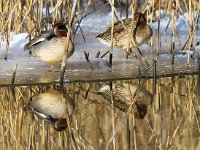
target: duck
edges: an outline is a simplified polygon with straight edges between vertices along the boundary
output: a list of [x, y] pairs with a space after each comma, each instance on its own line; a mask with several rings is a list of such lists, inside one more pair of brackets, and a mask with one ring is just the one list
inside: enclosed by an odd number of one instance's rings
[[69, 58], [74, 52], [74, 45], [70, 38], [68, 48], [69, 49], [65, 50], [67, 38], [68, 29], [66, 28], [65, 23], [59, 22], [53, 25], [52, 24], [52, 29], [47, 31], [45, 31], [40, 35], [34, 38], [24, 46], [24, 50], [29, 50], [32, 56], [36, 57], [43, 61], [48, 63], [51, 64], [49, 71], [56, 71], [53, 67], [55, 66], [54, 65], [59, 63], [63, 61], [63, 58], [66, 54], [66, 58]]
[[[121, 21], [119, 21], [114, 24], [113, 39], [113, 46], [117, 48], [121, 48], [123, 51], [125, 56], [128, 57], [129, 53], [131, 54], [132, 51], [130, 49], [132, 48], [136, 48], [141, 45], [148, 42], [152, 36], [153, 34], [152, 28], [146, 23], [146, 19], [144, 15], [141, 13], [135, 13], [134, 18], [134, 19], [131, 18], [123, 19], [121, 23]], [[111, 42], [111, 26], [104, 31], [96, 36], [97, 39], [102, 43], [108, 46], [110, 46]], [[124, 27], [124, 26], [127, 28], [126, 30]], [[128, 54], [129, 49], [130, 50], [130, 51]], [[129, 31], [130, 33], [130, 34], [128, 33]]]
[[[147, 89], [140, 85], [135, 84], [123, 83], [113, 83], [113, 105], [123, 112], [127, 112], [134, 99], [134, 102], [132, 106], [133, 113], [135, 118], [138, 119], [143, 119], [145, 116], [147, 112], [148, 107], [152, 104], [153, 98], [153, 97], [152, 93], [147, 90]], [[103, 85], [98, 92], [102, 94], [104, 96], [105, 100], [111, 103], [110, 94], [110, 86], [108, 85]]]
[[69, 116], [72, 116], [73, 113], [75, 108], [74, 100], [68, 95], [66, 95], [67, 102], [67, 106], [62, 96], [62, 93], [59, 91], [51, 89], [50, 89], [45, 92], [31, 97], [28, 103], [28, 107], [33, 113], [34, 114], [40, 118], [48, 122], [52, 123], [53, 126], [56, 131], [62, 131], [66, 129], [67, 127], [66, 117], [67, 113], [67, 108], [68, 106]]

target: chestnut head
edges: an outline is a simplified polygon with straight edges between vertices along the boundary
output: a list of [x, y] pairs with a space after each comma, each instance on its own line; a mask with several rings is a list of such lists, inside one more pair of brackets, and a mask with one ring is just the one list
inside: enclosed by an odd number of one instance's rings
[[66, 129], [67, 127], [67, 125], [66, 118], [61, 118], [57, 120], [56, 120], [53, 125], [54, 129], [59, 132], [60, 131], [62, 131]]
[[58, 23], [57, 23], [51, 26], [53, 27], [52, 30], [54, 34], [58, 37], [66, 37], [68, 32], [68, 28], [67, 30], [65, 23], [60, 22]]

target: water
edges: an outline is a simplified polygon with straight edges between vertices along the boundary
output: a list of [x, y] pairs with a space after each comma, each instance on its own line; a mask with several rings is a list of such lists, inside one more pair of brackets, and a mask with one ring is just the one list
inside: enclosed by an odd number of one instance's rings
[[[200, 149], [200, 128], [199, 121], [200, 117], [199, 94], [200, 89], [199, 68], [197, 58], [191, 60], [187, 63], [187, 55], [175, 55], [175, 65], [171, 65], [170, 47], [171, 31], [166, 32], [167, 43], [161, 32], [161, 55], [156, 57], [157, 45], [157, 22], [153, 23], [154, 33], [154, 45], [152, 48], [146, 45], [139, 47], [151, 66], [154, 58], [157, 58], [157, 83], [153, 82], [153, 69], [144, 70], [137, 58], [125, 59], [123, 53], [120, 49], [114, 49], [113, 64], [112, 68], [108, 63], [108, 55], [104, 58], [94, 58], [99, 50], [101, 55], [109, 49], [94, 38], [99, 32], [103, 31], [105, 27], [109, 26], [109, 22], [111, 14], [107, 15], [93, 16], [84, 19], [81, 26], [86, 36], [86, 40], [85, 44], [79, 32], [75, 39], [75, 53], [67, 62], [67, 67], [64, 80], [65, 84], [65, 91], [75, 101], [75, 110], [71, 118], [72, 131], [76, 145], [79, 149], [105, 149], [107, 146], [110, 150], [116, 145], [116, 149], [169, 149]], [[32, 96], [46, 91], [50, 88], [60, 90], [59, 84], [60, 72], [48, 72], [50, 65], [30, 56], [28, 52], [23, 52], [23, 46], [28, 40], [24, 38], [28, 35], [23, 33], [18, 35], [12, 35], [10, 43], [10, 47], [8, 60], [0, 59], [0, 145], [1, 149], [72, 149], [72, 142], [67, 130], [60, 132], [54, 130], [52, 124], [41, 119], [34, 115], [27, 107], [28, 102]], [[134, 113], [124, 112], [113, 106], [98, 92], [101, 86], [110, 83], [112, 81], [113, 85], [118, 82], [125, 82], [129, 84], [139, 84], [153, 94], [153, 103], [148, 107], [146, 115], [144, 119], [140, 119], [134, 118]], [[181, 46], [176, 36], [176, 53], [178, 54], [187, 39], [188, 35], [184, 35], [186, 28], [184, 19], [180, 17], [177, 24], [181, 38]], [[16, 64], [18, 64], [16, 75], [14, 83], [14, 87], [10, 87], [13, 71]], [[94, 69], [91, 69], [84, 57], [84, 51], [89, 52], [90, 56], [89, 59]], [[2, 45], [1, 55], [3, 59], [5, 51], [5, 41]], [[161, 21], [161, 30], [165, 30], [164, 17]], [[196, 34], [196, 40], [199, 40], [199, 34]], [[97, 23], [94, 27], [94, 19]], [[55, 67], [59, 69], [60, 65]]]
[[[178, 77], [170, 77], [158, 79], [157, 84], [157, 92], [154, 96], [153, 102], [148, 108], [147, 113], [144, 119], [134, 119], [133, 113], [128, 113], [120, 111], [117, 107], [112, 108], [112, 107], [98, 91], [105, 83], [101, 82], [97, 83], [70, 83], [65, 85], [65, 90], [73, 99], [75, 103], [75, 110], [71, 118], [72, 124], [72, 128], [76, 143], [79, 148], [94, 149], [104, 149], [109, 144], [109, 149], [113, 149], [113, 143], [111, 139], [113, 133], [112, 129], [113, 125], [112, 119], [114, 120], [115, 132], [115, 139], [116, 149], [134, 149], [135, 145], [139, 149], [158, 149], [163, 148], [178, 149], [199, 149], [200, 145], [200, 134], [199, 121], [200, 117], [199, 100], [199, 76], [180, 76]], [[59, 86], [51, 85], [47, 86], [40, 86], [18, 87], [14, 88], [16, 100], [12, 99], [13, 95], [10, 89], [5, 87], [0, 88], [1, 98], [0, 102], [1, 123], [0, 122], [1, 134], [0, 144], [5, 149], [25, 148], [26, 149], [31, 148], [41, 149], [47, 147], [51, 149], [59, 148], [64, 149], [70, 149], [71, 145], [68, 134], [64, 131], [60, 132], [55, 131], [50, 123], [44, 122], [38, 117], [33, 115], [27, 107], [27, 104], [31, 96], [36, 94], [45, 92], [49, 88], [53, 88], [59, 90]], [[142, 80], [141, 83], [149, 92], [153, 93], [153, 80]], [[139, 84], [139, 80], [130, 80], [126, 81], [122, 81], [131, 85], [134, 84]], [[113, 81], [114, 86], [118, 82]], [[114, 110], [114, 118], [111, 116]]]
[[[108, 62], [108, 55], [103, 58], [95, 58], [96, 54], [100, 51], [100, 56], [108, 50], [108, 48], [95, 39], [87, 37], [87, 41], [85, 44], [80, 36], [75, 39], [75, 46], [76, 50], [72, 57], [67, 61], [67, 66], [65, 78], [65, 82], [75, 82], [102, 81], [115, 80], [132, 79], [139, 78], [139, 68], [140, 66], [141, 74], [140, 78], [151, 78], [153, 74], [153, 69], [151, 68], [146, 72], [142, 67], [139, 61], [135, 58], [125, 59], [123, 53], [120, 49], [113, 49], [113, 65], [111, 68]], [[36, 85], [45, 84], [58, 83], [60, 77], [59, 72], [56, 73], [48, 72], [50, 65], [37, 59], [38, 58], [31, 57], [27, 51], [23, 51], [23, 49], [19, 49], [15, 51], [11, 51], [8, 60], [0, 59], [0, 68], [2, 68], [0, 71], [0, 86], [7, 86], [11, 83], [12, 75], [14, 69], [16, 64], [18, 64], [15, 82], [13, 83], [17, 86], [24, 85]], [[189, 65], [187, 63], [187, 55], [177, 55], [175, 58], [175, 64], [173, 67], [171, 64], [171, 56], [168, 54], [164, 54], [159, 57], [155, 56], [156, 48], [156, 44], [153, 48], [153, 51], [146, 45], [141, 46], [141, 51], [144, 53], [147, 60], [151, 65], [154, 58], [158, 58], [157, 65], [157, 76], [170, 76], [180, 74], [196, 74], [198, 71], [197, 59], [190, 59]], [[84, 52], [85, 51], [90, 53], [89, 59], [94, 69], [91, 69], [89, 65], [85, 59]], [[61, 69], [60, 68], [60, 64], [56, 66], [57, 70]], [[176, 51], [179, 51], [178, 47]]]
[[[153, 81], [153, 67], [148, 70], [144, 70], [139, 62], [136, 58], [125, 59], [121, 50], [115, 48], [112, 68], [108, 63], [108, 55], [104, 58], [95, 58], [96, 53], [101, 49], [101, 54], [106, 51], [106, 47], [100, 44], [97, 40], [88, 38], [88, 42], [84, 43], [79, 36], [76, 42], [76, 52], [67, 62], [67, 67], [64, 80], [66, 92], [72, 97], [75, 103], [75, 111], [71, 117], [72, 129], [77, 146], [81, 149], [104, 149], [108, 147], [113, 150], [113, 133], [116, 149], [133, 149], [137, 147], [137, 149], [162, 149], [166, 148], [175, 149], [200, 149], [200, 136], [199, 117], [200, 113], [199, 102], [199, 87], [198, 64], [197, 59], [191, 59], [187, 65], [187, 55], [177, 55], [175, 58], [175, 65], [171, 66], [171, 56], [168, 54], [164, 54], [157, 57], [157, 75], [156, 93], [154, 93], [155, 85]], [[36, 58], [30, 57], [27, 52], [17, 51], [17, 57], [13, 51], [7, 61], [2, 59], [0, 65], [1, 68], [0, 73], [0, 90], [1, 96], [0, 101], [1, 119], [0, 123], [1, 133], [0, 144], [3, 149], [48, 149], [72, 149], [72, 144], [67, 131], [58, 132], [54, 130], [52, 124], [44, 121], [31, 113], [27, 106], [29, 99], [36, 94], [45, 92], [48, 88], [59, 89], [59, 72], [48, 72], [49, 65], [40, 61]], [[148, 106], [147, 113], [144, 119], [134, 119], [133, 113], [122, 112], [118, 107], [112, 107], [105, 98], [98, 92], [101, 86], [112, 81], [114, 85], [117, 82], [125, 82], [131, 84], [140, 84], [153, 94], [153, 101], [152, 105]], [[150, 64], [152, 65], [152, 59], [156, 57], [148, 46], [141, 47], [141, 49]], [[16, 76], [14, 83], [14, 90], [9, 87], [12, 77], [13, 70], [16, 64], [18, 64]], [[91, 69], [84, 57], [84, 50], [90, 53], [90, 60], [94, 69]], [[114, 132], [112, 129], [114, 123]]]

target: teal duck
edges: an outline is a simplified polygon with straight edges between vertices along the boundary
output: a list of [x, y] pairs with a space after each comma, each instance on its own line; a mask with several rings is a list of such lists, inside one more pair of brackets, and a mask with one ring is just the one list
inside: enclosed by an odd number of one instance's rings
[[[43, 119], [52, 123], [53, 123], [54, 129], [58, 131], [61, 131], [67, 128], [66, 116], [67, 112], [67, 107], [66, 103], [63, 98], [61, 92], [54, 90], [51, 89], [44, 93], [32, 97], [29, 102], [28, 105], [31, 111], [38, 116]], [[67, 94], [67, 100], [69, 115], [71, 116], [73, 113], [75, 107], [74, 102]]]
[[56, 71], [53, 69], [53, 65], [60, 63], [63, 59], [63, 57], [65, 54], [67, 59], [68, 58], [73, 54], [74, 50], [74, 46], [72, 41], [70, 39], [69, 43], [68, 48], [66, 51], [65, 49], [67, 41], [67, 35], [68, 31], [64, 23], [57, 23], [53, 25], [51, 30], [43, 32], [40, 36], [36, 37], [29, 42], [24, 47], [25, 50], [29, 50], [31, 52], [32, 56], [36, 57], [43, 61], [48, 63], [51, 64], [51, 69], [50, 67], [49, 71]]

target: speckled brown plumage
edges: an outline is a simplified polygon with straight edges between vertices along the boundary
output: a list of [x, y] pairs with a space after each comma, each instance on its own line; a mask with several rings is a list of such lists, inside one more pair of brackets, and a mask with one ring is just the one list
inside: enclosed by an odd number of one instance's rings
[[[124, 28], [123, 24], [119, 21], [114, 24], [113, 42], [115, 47], [121, 48], [124, 49], [136, 47], [141, 45], [148, 41], [151, 37], [153, 33], [151, 28], [147, 23], [146, 25], [146, 20], [143, 14], [139, 13], [136, 13], [134, 17], [134, 19], [130, 18], [122, 20], [127, 30]], [[103, 43], [107, 45], [110, 45], [111, 39], [111, 28], [110, 26], [107, 30], [99, 34], [96, 38], [100, 40]], [[128, 31], [130, 32], [132, 40], [132, 43], [129, 37]], [[131, 42], [130, 44], [128, 43]]]
[[[152, 103], [153, 98], [151, 93], [141, 86], [124, 83], [120, 84], [114, 84], [113, 95], [113, 105], [120, 110], [124, 112], [126, 112], [130, 109], [131, 109], [134, 114], [135, 118], [139, 119], [143, 119], [145, 116], [146, 115], [148, 106]], [[101, 88], [100, 91], [104, 97], [107, 102], [111, 104], [112, 103], [111, 98], [109, 86], [105, 86]], [[132, 103], [132, 107], [130, 108], [130, 107]]]

